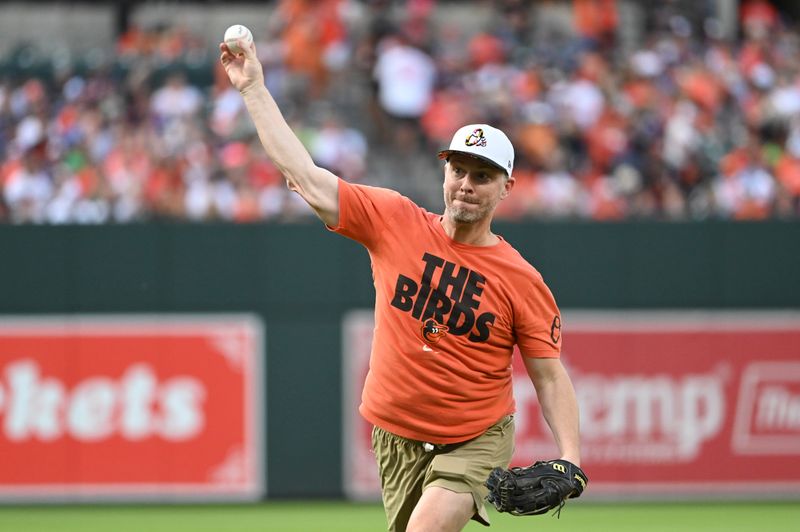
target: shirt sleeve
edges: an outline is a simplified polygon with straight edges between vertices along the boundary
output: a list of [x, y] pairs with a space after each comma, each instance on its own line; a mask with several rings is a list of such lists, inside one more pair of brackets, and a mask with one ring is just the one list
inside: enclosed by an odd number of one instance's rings
[[559, 358], [561, 349], [561, 316], [552, 293], [540, 277], [530, 284], [527, 295], [520, 303], [519, 316], [515, 328], [517, 343], [521, 353], [524, 357], [537, 358]]
[[327, 227], [332, 231], [352, 239], [362, 244], [369, 249], [374, 249], [380, 241], [382, 235], [402, 207], [403, 203], [403, 196], [392, 190], [369, 186], [352, 184], [340, 179], [338, 188], [339, 200], [339, 219], [337, 227]]

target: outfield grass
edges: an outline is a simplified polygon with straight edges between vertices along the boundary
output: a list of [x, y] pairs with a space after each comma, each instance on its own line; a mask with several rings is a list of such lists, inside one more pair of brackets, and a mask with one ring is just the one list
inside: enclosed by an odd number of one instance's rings
[[[379, 505], [330, 502], [272, 502], [258, 505], [146, 506], [0, 506], [0, 532], [174, 532], [249, 531], [304, 532], [326, 531], [337, 532], [372, 532], [386, 530], [382, 509]], [[474, 523], [469, 525], [466, 531], [493, 530], [498, 532], [587, 531], [629, 532], [640, 531], [766, 532], [776, 530], [800, 530], [800, 503], [743, 503], [739, 502], [704, 504], [603, 504], [574, 501], [565, 508], [559, 520], [551, 516], [515, 517], [489, 512], [494, 524], [490, 530]]]

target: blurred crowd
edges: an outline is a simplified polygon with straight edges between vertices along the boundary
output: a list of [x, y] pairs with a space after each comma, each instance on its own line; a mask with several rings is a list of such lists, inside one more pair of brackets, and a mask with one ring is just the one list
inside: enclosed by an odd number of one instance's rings
[[[450, 12], [432, 0], [279, 0], [267, 26], [252, 27], [270, 90], [316, 162], [350, 181], [393, 187], [434, 211], [441, 209], [441, 163], [435, 156], [461, 124], [487, 122], [508, 131], [516, 147], [515, 190], [497, 211], [501, 218], [656, 219], [758, 219], [800, 216], [800, 34], [797, 27], [766, 0], [741, 1], [735, 34], [727, 36], [711, 2], [659, 2], [642, 9], [636, 27], [625, 28], [620, 0], [462, 2]], [[15, 223], [120, 223], [145, 220], [231, 221], [304, 220], [312, 217], [308, 208], [287, 190], [279, 173], [265, 156], [238, 93], [231, 88], [209, 43], [181, 27], [131, 28], [116, 42], [117, 69], [104, 64], [81, 72], [62, 67], [50, 77], [0, 77], [0, 221]], [[187, 62], [208, 64], [207, 82], [196, 81], [182, 68]]]

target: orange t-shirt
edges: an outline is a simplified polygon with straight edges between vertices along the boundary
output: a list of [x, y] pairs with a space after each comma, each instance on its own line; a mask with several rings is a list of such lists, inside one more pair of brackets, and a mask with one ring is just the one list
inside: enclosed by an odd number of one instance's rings
[[460, 442], [477, 436], [502, 417], [513, 412], [511, 357], [516, 343], [525, 357], [559, 357], [560, 349], [561, 316], [552, 295], [539, 273], [504, 240], [488, 248], [461, 244], [448, 237], [441, 224], [441, 216], [428, 212], [394, 191], [339, 181], [339, 225], [331, 230], [360, 242], [368, 249], [371, 258], [375, 290], [375, 328], [369, 369], [362, 395], [361, 414], [370, 422], [401, 437], [439, 444]]

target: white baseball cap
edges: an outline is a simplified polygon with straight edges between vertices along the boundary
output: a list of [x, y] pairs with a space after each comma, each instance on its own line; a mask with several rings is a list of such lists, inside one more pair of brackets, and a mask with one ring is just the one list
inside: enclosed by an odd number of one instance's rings
[[448, 149], [440, 151], [437, 156], [441, 159], [446, 159], [453, 153], [461, 153], [469, 155], [490, 163], [506, 172], [511, 177], [514, 161], [514, 149], [509, 139], [501, 130], [486, 124], [471, 124], [462, 127], [455, 133]]

